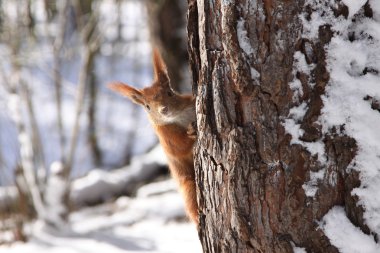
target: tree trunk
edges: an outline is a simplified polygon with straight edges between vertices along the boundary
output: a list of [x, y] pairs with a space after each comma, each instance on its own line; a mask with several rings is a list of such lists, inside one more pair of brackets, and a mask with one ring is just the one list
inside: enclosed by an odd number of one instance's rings
[[[194, 92], [197, 96], [197, 115], [198, 143], [195, 149], [195, 160], [200, 218], [199, 236], [205, 252], [293, 252], [294, 247], [303, 247], [308, 252], [338, 252], [316, 223], [335, 205], [344, 206], [351, 222], [368, 233], [368, 229], [363, 223], [362, 208], [356, 205], [357, 199], [351, 195], [351, 190], [359, 184], [358, 173], [345, 171], [357, 151], [355, 140], [334, 129], [325, 135], [317, 121], [321, 112], [323, 95], [330, 76], [326, 66], [326, 56], [325, 47], [334, 35], [330, 24], [320, 26], [314, 42], [302, 36], [304, 28], [299, 16], [311, 17], [314, 9], [303, 1], [253, 0], [212, 1], [202, 0], [189, 0], [188, 27], [189, 50]], [[307, 105], [306, 113], [299, 123], [303, 132], [300, 139], [304, 145], [291, 143], [292, 137], [284, 128], [284, 120], [289, 117], [290, 109], [303, 103]], [[308, 64], [313, 64], [310, 73], [294, 72], [295, 56], [297, 52], [304, 54]], [[318, 141], [324, 144], [326, 152], [316, 154], [307, 150], [304, 146]], [[336, 18], [347, 18], [347, 8], [337, 1], [337, 5], [332, 10]], [[302, 85], [303, 93], [294, 101], [295, 93], [288, 84], [296, 78]], [[314, 196], [306, 191], [306, 182], [318, 188]], [[311, 183], [316, 173], [322, 171], [324, 175]]]
[[102, 154], [101, 150], [99, 146], [98, 138], [97, 123], [97, 116], [98, 94], [99, 90], [98, 89], [96, 77], [95, 72], [95, 57], [98, 52], [94, 52], [94, 56], [92, 57], [90, 65], [88, 71], [89, 71], [88, 75], [89, 83], [89, 97], [88, 114], [87, 112], [88, 120], [88, 127], [87, 138], [92, 155], [93, 163], [96, 167], [100, 167], [102, 164]]
[[188, 71], [188, 59], [186, 45], [186, 1], [180, 0], [160, 0], [158, 1], [146, 1], [149, 23], [149, 27], [152, 46], [157, 47], [161, 53], [167, 66], [172, 86], [176, 91], [185, 92], [190, 91], [191, 87], [189, 82], [189, 78], [185, 75]]

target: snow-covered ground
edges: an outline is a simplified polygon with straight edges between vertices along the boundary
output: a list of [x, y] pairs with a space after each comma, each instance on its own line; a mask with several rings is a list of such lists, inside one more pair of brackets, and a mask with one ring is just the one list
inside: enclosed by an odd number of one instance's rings
[[[110, 171], [98, 170], [93, 170], [85, 176], [74, 180], [71, 185], [71, 203], [80, 208], [86, 203], [105, 201], [105, 204], [92, 207], [83, 207], [71, 213], [66, 224], [59, 217], [60, 211], [60, 201], [53, 199], [53, 205], [49, 206], [47, 217], [49, 221], [54, 222], [56, 228], [51, 225], [45, 225], [41, 220], [25, 225], [24, 230], [28, 238], [28, 243], [14, 242], [13, 230], [7, 230], [0, 232], [0, 244], [5, 241], [6, 245], [0, 246], [0, 252], [24, 252], [28, 253], [45, 252], [53, 253], [67, 252], [71, 253], [94, 252], [187, 252], [191, 253], [201, 252], [200, 244], [195, 226], [187, 220], [182, 199], [177, 190], [177, 186], [172, 179], [168, 179], [143, 185], [138, 188], [134, 198], [130, 197], [120, 197], [114, 200], [114, 196], [136, 189], [138, 185], [150, 179], [152, 174], [157, 174], [167, 162], [162, 147], [158, 146], [146, 154], [134, 158], [129, 166]], [[12, 187], [0, 188], [0, 203], [14, 202], [18, 195], [17, 190]], [[61, 195], [62, 186], [54, 184], [48, 192], [52, 197]], [[55, 182], [60, 178], [51, 176], [50, 179]], [[0, 221], [0, 226], [6, 225], [7, 221]]]
[[[201, 247], [195, 226], [186, 220], [182, 199], [176, 190], [172, 180], [161, 182], [146, 187], [157, 190], [149, 191], [143, 188], [138, 198], [121, 197], [114, 202], [90, 208], [85, 208], [71, 214], [69, 218], [69, 223], [57, 230], [45, 225], [41, 221], [28, 225], [26, 230], [30, 237], [27, 243], [18, 242], [13, 244], [0, 246], [0, 253], [89, 253], [100, 252], [121, 253], [131, 252], [194, 253], [201, 252]], [[0, 240], [10, 236], [5, 233], [0, 236]]]
[[137, 252], [142, 253], [146, 252], [167, 253], [198, 253], [202, 252], [195, 230], [189, 223], [169, 223], [165, 224], [155, 220], [138, 223], [130, 227], [122, 225], [118, 225], [111, 229], [95, 231], [87, 234], [80, 234], [72, 232], [65, 234], [55, 234], [52, 232], [48, 233], [39, 231], [27, 244], [17, 243], [10, 246], [0, 247], [0, 253], [95, 253], [99, 252], [116, 253], [128, 253]]
[[[14, 241], [13, 229], [0, 232], [0, 244], [5, 241], [5, 245], [0, 246], [0, 253], [6, 252], [23, 253], [59, 253], [108, 252], [112, 253], [131, 252], [155, 252], [170, 253], [185, 252], [193, 253], [202, 252], [195, 225], [189, 222], [185, 214], [183, 201], [177, 190], [177, 186], [172, 179], [168, 179], [143, 185], [138, 188], [134, 198], [130, 197], [120, 197], [114, 200], [114, 196], [136, 189], [138, 185], [147, 180], [167, 163], [162, 147], [158, 146], [146, 154], [134, 158], [129, 166], [110, 171], [98, 170], [93, 170], [85, 176], [74, 180], [71, 185], [71, 201], [76, 207], [80, 207], [89, 202], [105, 201], [107, 203], [91, 207], [83, 207], [71, 213], [66, 223], [62, 223], [58, 216], [61, 203], [53, 198], [53, 205], [49, 206], [47, 218], [56, 224], [57, 228], [45, 224], [41, 221], [36, 221], [30, 224], [25, 224], [24, 231], [29, 240], [25, 243]], [[12, 187], [0, 188], [0, 203], [13, 202], [18, 196], [17, 190]], [[60, 195], [62, 186], [54, 184], [48, 192], [52, 197]], [[7, 221], [0, 221], [0, 226], [6, 225]], [[55, 182], [59, 177], [49, 177]]]

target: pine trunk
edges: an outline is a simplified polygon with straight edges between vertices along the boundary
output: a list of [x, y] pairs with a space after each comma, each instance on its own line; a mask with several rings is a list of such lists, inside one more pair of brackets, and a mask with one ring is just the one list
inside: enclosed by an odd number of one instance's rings
[[[197, 96], [197, 114], [198, 142], [195, 152], [198, 202], [200, 210], [200, 239], [205, 252], [260, 252], [264, 253], [279, 252], [293, 252], [294, 247], [303, 247], [308, 252], [339, 252], [319, 228], [317, 222], [335, 205], [343, 206], [352, 223], [367, 232], [363, 221], [361, 208], [356, 205], [356, 199], [351, 194], [351, 190], [359, 184], [358, 175], [354, 171], [346, 172], [347, 167], [355, 155], [357, 147], [355, 141], [350, 137], [332, 132], [323, 135], [317, 120], [321, 113], [322, 99], [330, 75], [326, 67], [325, 45], [329, 43], [333, 35], [330, 25], [319, 26], [317, 41], [310, 41], [302, 37], [302, 23], [299, 16], [312, 16], [313, 9], [303, 1], [251, 0], [189, 0], [188, 27], [189, 50], [194, 92]], [[304, 143], [312, 143], [320, 139], [325, 145], [325, 158], [311, 153], [302, 146], [291, 142], [291, 135], [285, 131], [284, 122], [291, 108], [302, 102], [307, 103], [307, 111], [300, 124], [303, 131], [301, 138]], [[315, 64], [310, 73], [294, 73], [294, 56], [297, 51], [305, 55], [308, 64]], [[318, 189], [313, 198], [305, 193], [305, 183], [311, 180], [312, 174], [324, 170], [324, 176], [314, 183]], [[302, 96], [295, 103], [289, 84], [295, 78], [301, 81], [303, 92]], [[335, 16], [347, 17], [347, 8], [337, 2]], [[322, 164], [320, 159], [326, 159], [328, 163]], [[309, 82], [316, 83], [312, 87]]]

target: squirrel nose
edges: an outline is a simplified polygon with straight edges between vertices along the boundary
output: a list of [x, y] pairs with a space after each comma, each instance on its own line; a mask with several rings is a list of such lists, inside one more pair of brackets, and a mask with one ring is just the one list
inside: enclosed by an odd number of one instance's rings
[[166, 115], [168, 112], [168, 107], [166, 106], [164, 106], [160, 108], [160, 113], [164, 115]]

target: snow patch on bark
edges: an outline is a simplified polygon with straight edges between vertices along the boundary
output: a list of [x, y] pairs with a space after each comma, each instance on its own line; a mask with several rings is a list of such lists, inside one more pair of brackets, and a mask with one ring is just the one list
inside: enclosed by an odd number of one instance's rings
[[235, 3], [235, 1], [233, 0], [223, 0], [222, 3], [224, 5], [230, 5]]
[[303, 96], [304, 93], [303, 92], [302, 84], [299, 79], [295, 78], [294, 80], [289, 83], [289, 86], [293, 92], [293, 96], [292, 100], [295, 101], [296, 101], [300, 98], [299, 97]]
[[[326, 89], [326, 93], [323, 99], [323, 105], [321, 119], [323, 130], [326, 134], [333, 126], [344, 126], [343, 133], [355, 139], [358, 147], [358, 153], [351, 163], [350, 168], [360, 171], [361, 186], [353, 190], [352, 194], [359, 196], [359, 204], [363, 206], [365, 211], [363, 215], [366, 223], [372, 231], [380, 235], [380, 199], [377, 195], [380, 191], [380, 132], [378, 126], [380, 126], [380, 111], [375, 108], [374, 103], [380, 102], [380, 79], [379, 75], [380, 65], [380, 56], [379, 52], [380, 44], [380, 20], [363, 19], [355, 24], [348, 25], [337, 31], [340, 35], [333, 38], [327, 50], [327, 61], [330, 74], [330, 81]], [[358, 34], [357, 39], [351, 42], [345, 32]]]
[[294, 59], [295, 63], [294, 63], [296, 70], [297, 70], [306, 74], [310, 75], [311, 70], [315, 67], [315, 64], [310, 64], [310, 65], [306, 62], [305, 55], [299, 51], [296, 51], [294, 54]]
[[373, 17], [374, 15], [375, 20], [379, 21], [380, 19], [380, 1], [376, 0], [369, 0], [370, 6], [373, 12]]
[[304, 130], [301, 128], [301, 124], [299, 123], [303, 118], [307, 110], [307, 106], [306, 102], [304, 102], [298, 106], [291, 108], [287, 119], [285, 119], [283, 125], [287, 133], [288, 133], [292, 136], [291, 145], [298, 144], [306, 148], [312, 155], [316, 155], [318, 159], [321, 164], [325, 164], [326, 162], [325, 149], [324, 145], [322, 141], [312, 142], [307, 142], [300, 140], [301, 136], [304, 134]]
[[307, 39], [312, 40], [318, 39], [319, 31], [320, 27], [327, 25], [331, 25], [332, 30], [337, 31], [339, 30], [345, 34], [348, 32], [342, 29], [352, 22], [346, 19], [342, 16], [336, 17], [331, 8], [337, 8], [335, 1], [308, 0], [305, 2], [305, 6], [309, 5], [314, 11], [309, 17], [303, 12], [299, 17], [303, 25], [303, 30], [302, 37]]
[[305, 249], [306, 248], [303, 248], [295, 246], [294, 242], [291, 242], [292, 247], [293, 251], [293, 253], [307, 253]]
[[373, 253], [380, 252], [380, 247], [374, 240], [373, 236], [365, 234], [357, 227], [352, 224], [348, 218], [343, 208], [344, 207], [334, 207], [325, 215], [320, 223], [320, 227], [330, 240], [331, 243], [342, 253]]
[[368, 0], [342, 0], [343, 3], [348, 7], [349, 11], [349, 17], [351, 17], [357, 13], [363, 6], [367, 1]]
[[325, 175], [325, 169], [323, 169], [316, 172], [310, 172], [310, 180], [302, 185], [303, 190], [304, 188], [305, 194], [306, 196], [310, 197], [314, 197], [318, 190], [318, 187], [319, 181], [323, 179]]
[[[309, 76], [311, 71], [315, 66], [315, 64], [308, 64], [306, 61], [305, 55], [299, 51], [294, 52], [293, 60], [294, 58], [293, 69], [292, 74], [294, 78], [293, 79], [289, 84], [290, 87], [293, 92], [293, 101], [295, 102], [299, 101], [299, 98], [304, 95], [302, 84], [298, 78], [296, 78], [297, 73], [303, 73]], [[308, 82], [311, 87], [314, 87], [315, 83], [308, 81], [310, 82]], [[312, 49], [307, 49], [310, 50]]]
[[[344, 0], [343, 2], [349, 9], [349, 16], [346, 20], [344, 16], [335, 17], [331, 5], [335, 2], [329, 2], [325, 5], [321, 5], [321, 0], [310, 0], [306, 2], [314, 11], [309, 20], [302, 14], [300, 18], [304, 26], [303, 37], [313, 40], [318, 38], [318, 32], [321, 25], [330, 25], [334, 35], [330, 42], [326, 47], [326, 55], [327, 69], [330, 75], [330, 79], [325, 89], [325, 93], [322, 97], [323, 105], [318, 123], [322, 125], [322, 134], [327, 135], [333, 127], [340, 130], [339, 134], [346, 135], [355, 139], [358, 149], [357, 154], [347, 169], [353, 169], [360, 172], [361, 185], [351, 193], [359, 197], [359, 204], [363, 206], [364, 212], [363, 216], [366, 224], [372, 232], [380, 236], [380, 198], [378, 194], [380, 190], [380, 133], [379, 129], [380, 123], [380, 111], [378, 107], [380, 99], [380, 55], [379, 51], [380, 45], [380, 3], [376, 0], [368, 1], [373, 12], [373, 19], [365, 17], [363, 7], [366, 1], [360, 0]], [[378, 246], [371, 239], [357, 245], [372, 244], [369, 250], [355, 251], [341, 243], [341, 237], [346, 236], [349, 229], [354, 233], [355, 229], [348, 227], [344, 229], [337, 229], [334, 233], [330, 233], [328, 229], [325, 230], [328, 237], [343, 249], [342, 252], [380, 252]], [[297, 143], [297, 137], [302, 131], [291, 116], [286, 130], [293, 135], [292, 143]], [[330, 215], [341, 219], [345, 218], [345, 213], [334, 210]], [[293, 87], [298, 88], [299, 84], [293, 82]], [[304, 187], [310, 194], [312, 188]], [[354, 245], [348, 243], [356, 240], [347, 240], [347, 245]], [[292, 122], [295, 129], [289, 129]], [[302, 69], [302, 65], [297, 67]]]
[[[369, 2], [374, 18], [370, 19], [363, 17], [363, 6], [366, 1], [360, 0], [344, 0], [343, 2], [349, 9], [349, 15], [348, 20], [342, 16], [336, 17], [330, 7], [334, 2], [328, 2], [325, 6], [318, 0], [310, 0], [305, 2], [314, 10], [309, 19], [301, 13], [300, 18], [304, 28], [302, 37], [311, 40], [317, 39], [320, 27], [329, 24], [334, 35], [330, 43], [326, 48], [326, 56], [327, 68], [330, 74], [330, 80], [325, 90], [325, 94], [322, 98], [323, 104], [322, 113], [318, 121], [322, 126], [322, 133], [327, 134], [334, 126], [338, 129], [344, 128], [340, 133], [354, 138], [358, 147], [358, 152], [348, 169], [354, 169], [360, 171], [361, 186], [351, 192], [359, 197], [359, 204], [364, 207], [364, 219], [369, 228], [380, 236], [380, 199], [377, 194], [380, 190], [380, 132], [376, 126], [380, 126], [380, 112], [374, 104], [379, 103], [380, 97], [380, 55], [378, 50], [380, 46], [380, 1], [373, 0]], [[305, 147], [313, 154], [325, 154], [324, 145], [322, 141], [311, 143], [305, 143], [299, 140], [303, 133], [298, 122], [303, 117], [301, 113], [304, 104], [291, 109], [289, 115], [284, 124], [286, 131], [292, 135], [291, 144], [299, 144]], [[307, 65], [304, 55], [300, 52], [296, 52], [294, 56], [294, 70], [309, 74], [311, 66]], [[319, 176], [310, 174], [310, 181], [305, 183], [303, 187], [307, 196], [313, 196], [316, 192], [316, 187]], [[297, 102], [299, 97], [303, 95], [301, 82], [296, 78], [290, 83], [290, 87], [294, 92], [294, 101]], [[354, 15], [356, 19], [355, 23], [351, 22]], [[355, 39], [350, 39], [354, 33]]]
[[254, 51], [252, 47], [249, 39], [247, 35], [248, 33], [245, 27], [245, 20], [241, 19], [240, 18], [237, 22], [237, 35], [240, 48], [245, 52], [245, 54], [249, 55], [253, 54]]
[[255, 68], [251, 67], [250, 70], [251, 78], [254, 79], [258, 79], [260, 78], [260, 74]]

